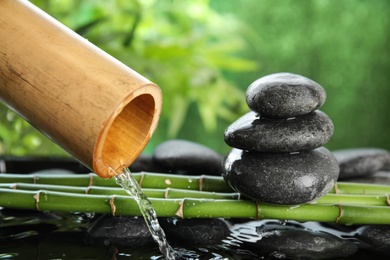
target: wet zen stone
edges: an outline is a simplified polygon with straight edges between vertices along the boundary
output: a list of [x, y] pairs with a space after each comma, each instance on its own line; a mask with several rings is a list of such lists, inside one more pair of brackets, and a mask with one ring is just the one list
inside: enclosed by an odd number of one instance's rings
[[272, 204], [293, 205], [307, 203], [317, 199], [328, 193], [335, 183], [338, 177], [339, 169], [337, 161], [333, 155], [325, 147], [321, 147], [314, 150], [291, 154], [285, 153], [281, 154], [271, 153], [259, 153], [249, 152], [237, 149], [232, 149], [225, 160], [223, 176], [232, 188], [243, 195], [258, 201]]
[[141, 246], [153, 243], [154, 241], [147, 226], [143, 217], [136, 217], [120, 216], [116, 217], [112, 216], [104, 215], [95, 222], [88, 228], [86, 237], [85, 242], [89, 244], [101, 245], [130, 246]]
[[153, 159], [155, 163], [163, 167], [170, 172], [184, 174], [194, 174], [198, 175], [202, 174], [215, 175], [220, 175], [223, 168], [221, 168], [223, 159], [222, 155], [207, 147], [197, 143], [183, 140], [171, 140], [162, 143], [155, 148], [153, 156]]
[[390, 226], [386, 225], [367, 225], [369, 226], [364, 226], [359, 229], [358, 232], [357, 238], [362, 241], [368, 244], [369, 245], [371, 250], [375, 252], [379, 253], [383, 255], [390, 256]]
[[258, 227], [256, 231], [262, 238], [257, 241], [256, 244], [257, 251], [279, 259], [331, 259], [349, 256], [357, 252], [358, 248], [356, 244], [324, 232], [315, 232], [307, 230], [297, 229], [290, 227], [277, 227], [273, 226], [267, 227]]
[[168, 240], [172, 243], [189, 245], [193, 246], [211, 245], [220, 244], [222, 239], [223, 240], [230, 234], [229, 225], [225, 220], [216, 218], [214, 219], [204, 219], [200, 218], [188, 219], [168, 218], [159, 219], [160, 224], [164, 230]]
[[384, 185], [390, 185], [390, 171], [380, 171], [371, 175], [363, 177], [350, 178], [346, 179], [350, 182], [364, 183], [368, 183]]
[[288, 118], [306, 114], [311, 112], [322, 106], [326, 99], [326, 92], [319, 84], [305, 77], [299, 75], [288, 73], [276, 73], [261, 78], [252, 83], [248, 88], [246, 94], [246, 100], [250, 109], [259, 113], [264, 117], [273, 118]]
[[157, 165], [152, 158], [152, 156], [145, 154], [141, 154], [130, 166], [129, 168], [131, 172], [139, 172], [143, 171], [150, 172], [164, 172], [166, 171], [164, 167]]
[[349, 149], [332, 151], [339, 163], [340, 170], [340, 174], [339, 179], [341, 180], [360, 177], [368, 176], [373, 174], [379, 171], [389, 169], [390, 163], [390, 154], [387, 150], [374, 148], [362, 148], [358, 149]]
[[249, 112], [240, 118], [228, 127], [225, 132], [225, 142], [230, 146], [244, 150], [266, 152], [292, 152], [306, 150], [310, 150], [321, 146], [328, 142], [333, 134], [334, 128], [332, 121], [326, 114], [318, 110], [311, 113], [291, 119], [274, 119], [262, 118], [254, 112]]

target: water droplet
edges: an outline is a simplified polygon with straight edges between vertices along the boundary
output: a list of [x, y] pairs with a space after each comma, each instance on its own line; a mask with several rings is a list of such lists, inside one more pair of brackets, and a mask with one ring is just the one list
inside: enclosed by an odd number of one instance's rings
[[285, 259], [286, 257], [286, 255], [284, 253], [275, 251], [276, 252], [272, 252], [270, 255], [278, 259]]
[[281, 221], [280, 222], [281, 225], [285, 225], [289, 222], [287, 220], [283, 220]]

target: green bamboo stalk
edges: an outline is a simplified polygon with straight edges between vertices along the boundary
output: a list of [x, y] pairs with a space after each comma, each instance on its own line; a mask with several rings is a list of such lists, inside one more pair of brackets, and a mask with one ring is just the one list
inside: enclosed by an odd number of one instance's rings
[[233, 201], [223, 200], [217, 201], [189, 199], [183, 199], [182, 205], [183, 209], [178, 211], [183, 213], [178, 215], [184, 218], [190, 217], [203, 218], [221, 217], [240, 218], [274, 219], [283, 220], [293, 220], [303, 222], [307, 221], [328, 222], [332, 222], [342, 224], [390, 224], [390, 207], [370, 206], [342, 205], [321, 205], [309, 204], [293, 206], [280, 206], [265, 204], [257, 204], [251, 201]]
[[[54, 191], [70, 193], [83, 194], [87, 194], [110, 195], [127, 195], [126, 191], [122, 188], [118, 187], [113, 187], [91, 186], [84, 186], [86, 187], [78, 186], [61, 185], [51, 184], [42, 184], [20, 183], [0, 183], [0, 188], [7, 188], [17, 190], [25, 190], [36, 191], [41, 190]], [[158, 191], [161, 193], [161, 190]]]
[[[390, 207], [372, 206], [336, 205], [322, 205], [310, 204], [294, 206], [278, 206], [265, 204], [261, 204], [247, 200], [186, 199], [162, 199], [150, 198], [158, 216], [163, 217], [169, 217], [176, 216], [184, 218], [238, 218], [271, 219], [305, 221], [332, 222], [343, 224], [390, 224]], [[113, 195], [93, 195], [69, 193], [49, 191], [21, 191], [10, 189], [0, 189], [0, 206], [9, 208], [28, 209], [35, 209], [41, 211], [67, 211], [91, 213], [92, 212], [119, 215], [141, 216], [137, 203], [127, 196]]]
[[386, 194], [390, 194], [390, 185], [386, 185], [372, 184], [361, 183], [337, 182], [330, 192], [330, 193], [341, 194], [354, 194], [367, 195]]
[[[7, 183], [5, 184], [0, 184], [0, 188], [8, 188], [18, 190], [41, 190], [65, 192], [71, 193], [105, 195], [119, 195], [126, 196], [128, 195], [123, 188], [115, 187], [87, 186], [89, 187], [57, 185], [16, 183], [12, 184]], [[388, 195], [369, 195], [333, 194], [331, 193], [326, 195], [311, 204], [341, 204], [375, 206], [389, 206], [390, 202], [390, 199]], [[151, 198], [199, 198], [222, 199], [240, 199], [240, 195], [237, 193], [227, 193], [207, 192], [179, 189], [173, 189], [169, 188], [165, 189], [157, 189], [145, 188], [143, 190], [146, 195]]]
[[[203, 191], [224, 192], [233, 192], [229, 185], [224, 181], [222, 177], [205, 175], [197, 176], [168, 174], [143, 172], [145, 173], [132, 173], [132, 175], [140, 185], [143, 188], [159, 188], [157, 189], [171, 188], [193, 190]], [[73, 186], [93, 186], [118, 187], [114, 179], [103, 179], [92, 173], [90, 174], [12, 174], [2, 173], [4, 174], [0, 174], [0, 183], [23, 183], [46, 184], [64, 185]]]
[[[42, 190], [64, 192], [70, 193], [98, 195], [117, 195], [128, 196], [127, 192], [123, 188], [115, 187], [89, 186], [87, 187], [45, 184], [17, 183], [0, 183], [0, 188], [5, 188], [17, 190], [29, 190], [33, 191]], [[195, 198], [228, 199], [239, 199], [240, 197], [239, 193], [223, 193], [199, 191], [179, 189], [170, 189], [172, 188], [160, 189], [146, 188], [142, 190], [148, 197], [155, 198], [182, 198], [186, 197]]]
[[[137, 182], [141, 182], [141, 188], [156, 188], [161, 189], [168, 188], [220, 192], [234, 192], [222, 177], [205, 175], [199, 176], [189, 176], [160, 173], [153, 173], [146, 172], [142, 173], [132, 173]], [[118, 187], [114, 179], [103, 179], [92, 173], [90, 174], [12, 174], [2, 173], [0, 176], [0, 183], [25, 183], [48, 184], [75, 186], [91, 186]], [[338, 182], [335, 186], [329, 193], [344, 194], [377, 195], [390, 194], [390, 185]]]
[[20, 183], [43, 184], [65, 185], [70, 186], [88, 186], [92, 185], [101, 186], [105, 186], [118, 187], [113, 179], [103, 179], [94, 174], [95, 173], [85, 174], [24, 174], [2, 173], [0, 176], [0, 183]]
[[[128, 196], [114, 195], [94, 195], [46, 191], [42, 190], [36, 191], [5, 189], [0, 189], [0, 206], [9, 208], [26, 209], [41, 211], [64, 211], [71, 212], [100, 213], [118, 215], [142, 216], [139, 210], [138, 204]], [[160, 216], [173, 216], [176, 212], [171, 210], [175, 210], [179, 205], [181, 200], [153, 199], [153, 205], [155, 205], [159, 208]]]
[[311, 203], [312, 204], [331, 204], [335, 205], [339, 204], [348, 205], [375, 206], [390, 206], [390, 199], [388, 195], [368, 195], [346, 194], [333, 194], [329, 193], [331, 194], [326, 194], [326, 195]]
[[[198, 191], [190, 190], [176, 189], [172, 189], [168, 188], [165, 198], [194, 198], [215, 199], [224, 199], [237, 200], [241, 198], [241, 195], [238, 193], [228, 193], [214, 192]], [[144, 191], [146, 190], [146, 194], [148, 193], [148, 189], [143, 189]]]

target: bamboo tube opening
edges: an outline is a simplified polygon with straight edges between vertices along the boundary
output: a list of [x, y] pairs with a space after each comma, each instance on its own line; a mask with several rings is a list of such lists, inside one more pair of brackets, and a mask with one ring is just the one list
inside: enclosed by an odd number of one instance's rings
[[124, 168], [129, 166], [140, 154], [148, 142], [157, 124], [156, 113], [159, 114], [160, 106], [154, 100], [158, 97], [151, 95], [159, 93], [148, 94], [144, 94], [134, 97], [134, 93], [130, 94], [122, 103], [106, 122], [99, 136], [94, 150], [93, 161], [93, 167], [95, 172], [100, 176], [105, 178], [120, 174]]
[[150, 139], [157, 125], [161, 110], [162, 94], [158, 86], [95, 46], [36, 7], [28, 1], [18, 0], [0, 0], [0, 99], [48, 137], [101, 177], [108, 178], [118, 174], [138, 157]]

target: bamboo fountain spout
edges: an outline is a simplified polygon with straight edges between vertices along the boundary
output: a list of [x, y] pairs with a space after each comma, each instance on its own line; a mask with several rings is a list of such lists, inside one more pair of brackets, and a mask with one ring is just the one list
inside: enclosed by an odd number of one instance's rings
[[19, 0], [0, 0], [0, 99], [38, 129], [88, 167], [96, 172], [100, 177], [109, 178], [129, 165], [136, 159], [148, 142], [157, 125], [161, 110], [162, 96], [159, 87], [87, 41], [27, 1]]

